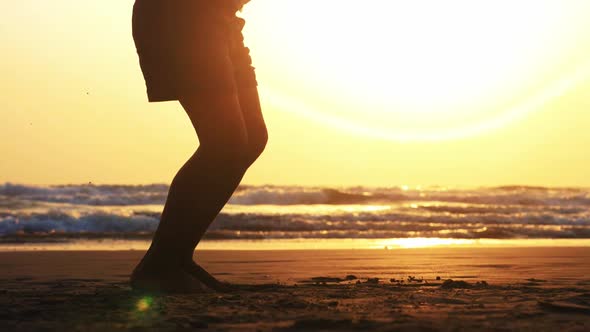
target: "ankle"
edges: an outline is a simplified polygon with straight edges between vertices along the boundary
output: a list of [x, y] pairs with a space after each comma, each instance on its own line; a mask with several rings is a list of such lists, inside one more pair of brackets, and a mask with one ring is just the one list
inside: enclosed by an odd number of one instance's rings
[[159, 248], [150, 248], [146, 253], [140, 264], [145, 269], [153, 270], [154, 269], [173, 269], [181, 267], [182, 263], [180, 258], [178, 254], [173, 251], [170, 251]]

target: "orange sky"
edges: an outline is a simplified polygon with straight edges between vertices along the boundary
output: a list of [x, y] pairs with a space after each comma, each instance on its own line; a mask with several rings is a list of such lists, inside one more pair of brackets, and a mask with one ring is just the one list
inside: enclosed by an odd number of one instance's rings
[[[249, 22], [245, 32], [258, 71], [270, 139], [267, 151], [244, 179], [248, 184], [359, 185], [492, 185], [515, 184], [562, 186], [590, 186], [590, 151], [590, 79], [590, 25], [583, 17], [590, 9], [588, 1], [529, 1], [496, 3], [459, 0], [445, 1], [387, 2], [374, 0], [374, 8], [366, 8], [367, 2], [325, 0], [321, 5], [311, 0], [253, 0], [243, 14]], [[192, 129], [178, 103], [147, 104], [143, 82], [130, 32], [131, 1], [107, 0], [96, 2], [61, 0], [46, 2], [23, 0], [3, 5], [4, 19], [0, 27], [3, 55], [0, 64], [0, 155], [0, 182], [35, 183], [140, 183], [169, 182], [176, 170], [198, 145]]]

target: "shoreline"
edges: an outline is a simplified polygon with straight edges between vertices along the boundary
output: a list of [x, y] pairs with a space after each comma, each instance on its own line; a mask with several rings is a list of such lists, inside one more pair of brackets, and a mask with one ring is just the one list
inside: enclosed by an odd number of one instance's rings
[[[428, 248], [436, 249], [453, 248], [542, 248], [546, 247], [569, 248], [577, 247], [582, 248], [590, 248], [590, 239], [476, 239], [472, 240], [466, 239], [438, 238], [404, 238], [400, 239], [280, 239], [258, 240], [203, 240], [198, 247], [199, 250], [264, 251], [289, 250], [347, 250], [351, 249], [360, 250], [398, 250]], [[85, 239], [55, 238], [50, 241], [47, 239], [15, 241], [0, 242], [0, 252], [39, 251], [106, 251], [147, 250], [152, 239]]]
[[[260, 283], [258, 276], [265, 275], [279, 283], [295, 283], [315, 277], [343, 277], [348, 274], [369, 278], [379, 277], [383, 280], [394, 278], [405, 278], [410, 275], [432, 281], [439, 277], [449, 279], [458, 276], [476, 277], [489, 282], [512, 282], [534, 278], [562, 280], [590, 280], [590, 247], [530, 247], [526, 248], [415, 248], [398, 250], [348, 249], [318, 250], [195, 250], [194, 258], [199, 264], [231, 282], [246, 283]], [[78, 251], [28, 251], [0, 252], [0, 279], [20, 278], [39, 279], [58, 279], [64, 277], [94, 278], [98, 274], [109, 280], [125, 279], [143, 255], [144, 250], [98, 251], [82, 250]]]

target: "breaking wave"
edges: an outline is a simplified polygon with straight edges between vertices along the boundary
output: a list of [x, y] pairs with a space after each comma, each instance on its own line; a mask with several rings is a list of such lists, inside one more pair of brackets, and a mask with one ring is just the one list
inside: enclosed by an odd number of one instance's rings
[[[333, 188], [287, 186], [244, 186], [239, 188], [230, 201], [231, 204], [246, 205], [253, 205], [346, 204], [388, 203], [404, 201], [432, 201], [479, 204], [530, 205], [571, 205], [590, 206], [590, 190], [565, 188], [561, 189], [553, 188], [513, 186], [506, 187], [471, 189], [453, 189], [433, 187], [415, 190], [404, 190], [398, 187], [384, 188], [372, 188], [358, 187], [337, 189]], [[51, 202], [103, 206], [115, 205], [122, 206], [127, 205], [164, 204], [169, 187], [163, 184], [147, 185], [66, 185], [42, 187], [6, 183], [0, 186], [0, 200], [5, 201], [9, 199], [24, 200], [36, 202]]]
[[[208, 238], [221, 239], [348, 238], [392, 238], [425, 237], [478, 239], [483, 238], [511, 239], [516, 238], [590, 238], [590, 190], [565, 188], [521, 187], [517, 186], [473, 189], [453, 189], [436, 187], [405, 190], [399, 187], [385, 188], [337, 188], [278, 186], [242, 186], [209, 229]], [[0, 186], [0, 241], [25, 241], [32, 238], [83, 237], [113, 238], [126, 237], [151, 237], [159, 222], [159, 214], [169, 187], [165, 185], [126, 186], [100, 185], [29, 186], [6, 183]]]

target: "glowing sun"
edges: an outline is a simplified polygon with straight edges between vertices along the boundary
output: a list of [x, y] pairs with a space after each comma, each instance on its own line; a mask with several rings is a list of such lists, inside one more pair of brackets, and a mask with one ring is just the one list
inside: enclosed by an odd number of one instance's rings
[[590, 3], [585, 1], [552, 1], [524, 0], [520, 1], [434, 0], [401, 1], [393, 0], [345, 1], [339, 0], [299, 0], [295, 1], [255, 0], [249, 5], [244, 14], [249, 21], [246, 35], [255, 57], [263, 97], [278, 108], [307, 116], [350, 131], [375, 137], [398, 140], [437, 140], [465, 137], [503, 126], [542, 106], [548, 101], [590, 76], [590, 29], [584, 14], [590, 12]]

